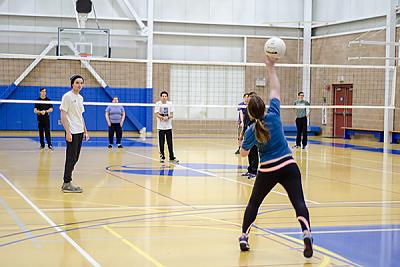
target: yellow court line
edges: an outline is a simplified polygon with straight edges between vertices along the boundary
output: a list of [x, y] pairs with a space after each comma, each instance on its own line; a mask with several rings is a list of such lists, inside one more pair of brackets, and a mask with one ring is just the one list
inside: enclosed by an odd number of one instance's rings
[[319, 267], [323, 267], [328, 266], [328, 265], [330, 262], [330, 258], [325, 255], [323, 257], [323, 261], [317, 266]]
[[166, 267], [158, 261], [142, 250], [138, 247], [133, 244], [129, 241], [113, 230], [108, 226], [103, 226], [104, 230], [105, 229], [118, 238], [124, 243], [134, 250], [136, 252], [148, 260], [156, 266], [159, 267]]

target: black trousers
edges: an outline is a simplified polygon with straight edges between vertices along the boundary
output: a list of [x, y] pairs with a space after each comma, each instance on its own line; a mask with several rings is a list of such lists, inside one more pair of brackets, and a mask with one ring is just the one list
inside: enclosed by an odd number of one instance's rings
[[[296, 140], [296, 144], [298, 147], [302, 143], [303, 147], [307, 145], [307, 117], [303, 117], [301, 118], [296, 118], [297, 135]], [[303, 137], [302, 141], [301, 138], [301, 137]]]
[[115, 132], [116, 134], [116, 144], [121, 144], [122, 134], [122, 128], [120, 124], [121, 123], [111, 123], [111, 127], [110, 125], [108, 133], [109, 140], [109, 144], [113, 144], [114, 134]]
[[[242, 233], [249, 233], [251, 224], [255, 221], [260, 205], [264, 199], [277, 183], [280, 183], [285, 189], [296, 212], [296, 216], [304, 217], [308, 223], [310, 228], [310, 222], [308, 209], [305, 203], [301, 181], [301, 173], [296, 163], [292, 163], [286, 166], [285, 166], [278, 170], [270, 172], [258, 172], [254, 185], [250, 199], [245, 211], [242, 227]], [[299, 221], [303, 231], [308, 229], [306, 225], [300, 220]]]
[[158, 130], [159, 137], [159, 141], [160, 157], [165, 158], [164, 148], [165, 144], [165, 139], [166, 137], [167, 143], [169, 154], [169, 159], [171, 160], [175, 159], [174, 153], [173, 150], [172, 131], [172, 129], [168, 129], [170, 130]]
[[45, 119], [47, 120], [38, 121], [38, 125], [40, 142], [41, 147], [45, 147], [44, 137], [45, 135], [46, 139], [48, 146], [52, 146], [51, 140], [50, 125], [50, 121], [49, 119]]
[[74, 167], [77, 162], [79, 158], [80, 153], [83, 139], [83, 133], [78, 133], [80, 134], [72, 134], [72, 142], [66, 142], [67, 144], [66, 153], [66, 157], [64, 173], [64, 183], [67, 183], [72, 181], [72, 173], [74, 169]]
[[250, 150], [248, 156], [248, 160], [249, 164], [248, 169], [247, 169], [249, 173], [256, 174], [257, 174], [257, 172], [259, 164], [259, 157], [258, 150], [257, 146], [253, 146]]

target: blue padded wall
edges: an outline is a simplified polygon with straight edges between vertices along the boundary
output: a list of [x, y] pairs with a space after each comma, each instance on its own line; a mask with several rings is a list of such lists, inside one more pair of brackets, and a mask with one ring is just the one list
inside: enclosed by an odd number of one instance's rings
[[[84, 87], [81, 93], [85, 102], [111, 102], [110, 95], [118, 96], [121, 103], [152, 103], [153, 99], [153, 92], [152, 88], [107, 88], [108, 95], [102, 87]], [[33, 113], [34, 104], [0, 104], [0, 130], [37, 130], [37, 123], [36, 114]], [[108, 130], [105, 118], [105, 110], [106, 106], [85, 106], [85, 110], [84, 117], [88, 130]], [[152, 129], [152, 107], [124, 107], [129, 115], [134, 116], [139, 124], [151, 131]], [[10, 99], [27, 100], [34, 100], [38, 98], [40, 86], [19, 86], [6, 98]], [[47, 97], [54, 101], [61, 101], [62, 95], [71, 89], [68, 87], [54, 87], [46, 86], [47, 92]], [[59, 105], [54, 105], [54, 111], [51, 115], [51, 130], [63, 130], [62, 126], [59, 122], [60, 116]], [[140, 130], [127, 117], [124, 126], [124, 130], [131, 130], [136, 131]], [[7, 91], [8, 85], [0, 86], [0, 97]]]

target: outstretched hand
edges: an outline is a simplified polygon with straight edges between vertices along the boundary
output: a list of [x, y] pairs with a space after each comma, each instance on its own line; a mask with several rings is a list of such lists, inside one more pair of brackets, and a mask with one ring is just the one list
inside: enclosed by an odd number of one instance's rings
[[267, 67], [274, 67], [276, 60], [271, 58], [270, 57], [266, 55], [264, 61]]

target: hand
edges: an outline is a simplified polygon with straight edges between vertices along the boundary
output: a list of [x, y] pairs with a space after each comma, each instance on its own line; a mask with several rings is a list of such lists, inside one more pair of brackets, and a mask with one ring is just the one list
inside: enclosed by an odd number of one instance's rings
[[271, 58], [267, 56], [266, 55], [264, 61], [266, 66], [269, 67], [274, 67], [276, 60]]
[[242, 123], [244, 122], [240, 123], [240, 127], [243, 128], [244, 127], [244, 123]]
[[107, 122], [109, 128], [110, 126], [111, 128], [111, 123], [109, 122]]
[[123, 126], [123, 122], [121, 120], [120, 125], [122, 129]]
[[66, 133], [66, 141], [68, 142], [72, 142], [72, 134], [70, 133]]
[[165, 121], [168, 121], [169, 117], [168, 119], [168, 116], [167, 116], [163, 117], [164, 122]]
[[89, 141], [90, 138], [89, 137], [88, 132], [84, 132], [84, 139], [85, 141]]

